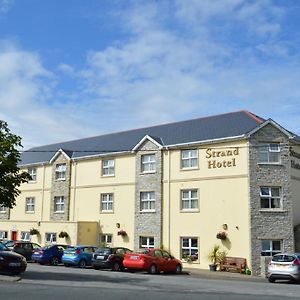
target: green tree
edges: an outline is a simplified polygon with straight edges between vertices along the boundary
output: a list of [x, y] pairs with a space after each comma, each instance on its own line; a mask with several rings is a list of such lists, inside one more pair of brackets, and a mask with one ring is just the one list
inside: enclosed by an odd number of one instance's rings
[[5, 207], [12, 208], [16, 203], [16, 197], [20, 194], [20, 190], [18, 188], [21, 184], [26, 182], [30, 179], [30, 175], [26, 172], [21, 172], [18, 166], [20, 159], [20, 152], [17, 150], [22, 146], [20, 137], [11, 133], [6, 122], [0, 120], [0, 205]]

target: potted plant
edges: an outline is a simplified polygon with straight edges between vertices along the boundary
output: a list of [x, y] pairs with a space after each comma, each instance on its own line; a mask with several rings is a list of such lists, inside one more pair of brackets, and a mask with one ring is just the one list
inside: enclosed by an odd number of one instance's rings
[[121, 229], [122, 230], [119, 230], [117, 234], [122, 236], [126, 236], [127, 235], [126, 231]]
[[220, 232], [218, 232], [216, 236], [217, 239], [224, 240], [228, 237], [227, 236], [226, 232], [222, 231]]
[[59, 237], [62, 238], [68, 238], [69, 236], [67, 232], [63, 231], [62, 230], [59, 234]]
[[30, 230], [30, 235], [38, 235], [39, 234], [39, 230], [34, 228], [33, 228], [31, 229]]
[[208, 255], [208, 259], [212, 264], [209, 265], [210, 270], [212, 271], [216, 271], [218, 264], [220, 264], [222, 262], [226, 255], [226, 253], [223, 249], [222, 251], [221, 248], [219, 245], [215, 245], [211, 250]]

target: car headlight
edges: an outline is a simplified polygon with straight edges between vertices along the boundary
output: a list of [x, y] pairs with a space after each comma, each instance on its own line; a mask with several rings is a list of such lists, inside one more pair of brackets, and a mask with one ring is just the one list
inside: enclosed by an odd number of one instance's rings
[[0, 261], [3, 261], [4, 259], [4, 257], [0, 255]]

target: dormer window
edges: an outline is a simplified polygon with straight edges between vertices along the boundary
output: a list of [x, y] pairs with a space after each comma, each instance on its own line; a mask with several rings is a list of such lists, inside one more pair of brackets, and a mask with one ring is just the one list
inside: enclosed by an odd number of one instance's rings
[[66, 164], [64, 163], [62, 164], [58, 164], [56, 165], [55, 174], [55, 179], [59, 181], [60, 180], [65, 180], [66, 178]]
[[141, 169], [142, 173], [154, 173], [156, 170], [156, 165], [155, 154], [146, 154], [141, 156]]

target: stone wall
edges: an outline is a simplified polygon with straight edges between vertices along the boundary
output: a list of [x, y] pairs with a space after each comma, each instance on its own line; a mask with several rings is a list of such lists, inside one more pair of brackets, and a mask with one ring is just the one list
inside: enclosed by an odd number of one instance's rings
[[[262, 270], [261, 261], [261, 239], [272, 240], [282, 240], [282, 251], [294, 251], [294, 239], [293, 226], [292, 203], [290, 181], [290, 160], [288, 143], [288, 139], [279, 129], [269, 124], [251, 136], [249, 143], [249, 180], [250, 184], [249, 188], [250, 218], [251, 244], [251, 258], [252, 262], [251, 267], [253, 275], [260, 275]], [[261, 209], [260, 204], [260, 186], [273, 187], [281, 187], [282, 201], [282, 209]], [[259, 163], [258, 150], [258, 146], [264, 144], [274, 142], [280, 143], [281, 150], [280, 159], [280, 164], [265, 164]]]
[[[155, 247], [160, 247], [161, 242], [162, 222], [162, 154], [156, 145], [149, 141], [145, 141], [141, 146], [137, 152], [136, 157], [136, 176], [135, 199], [135, 223], [134, 246], [135, 250], [139, 249], [139, 236], [153, 236], [154, 238]], [[140, 192], [149, 192], [151, 191], [155, 192], [155, 212], [140, 212]], [[155, 173], [141, 173], [141, 156], [145, 154], [155, 154], [156, 164], [156, 169]]]

